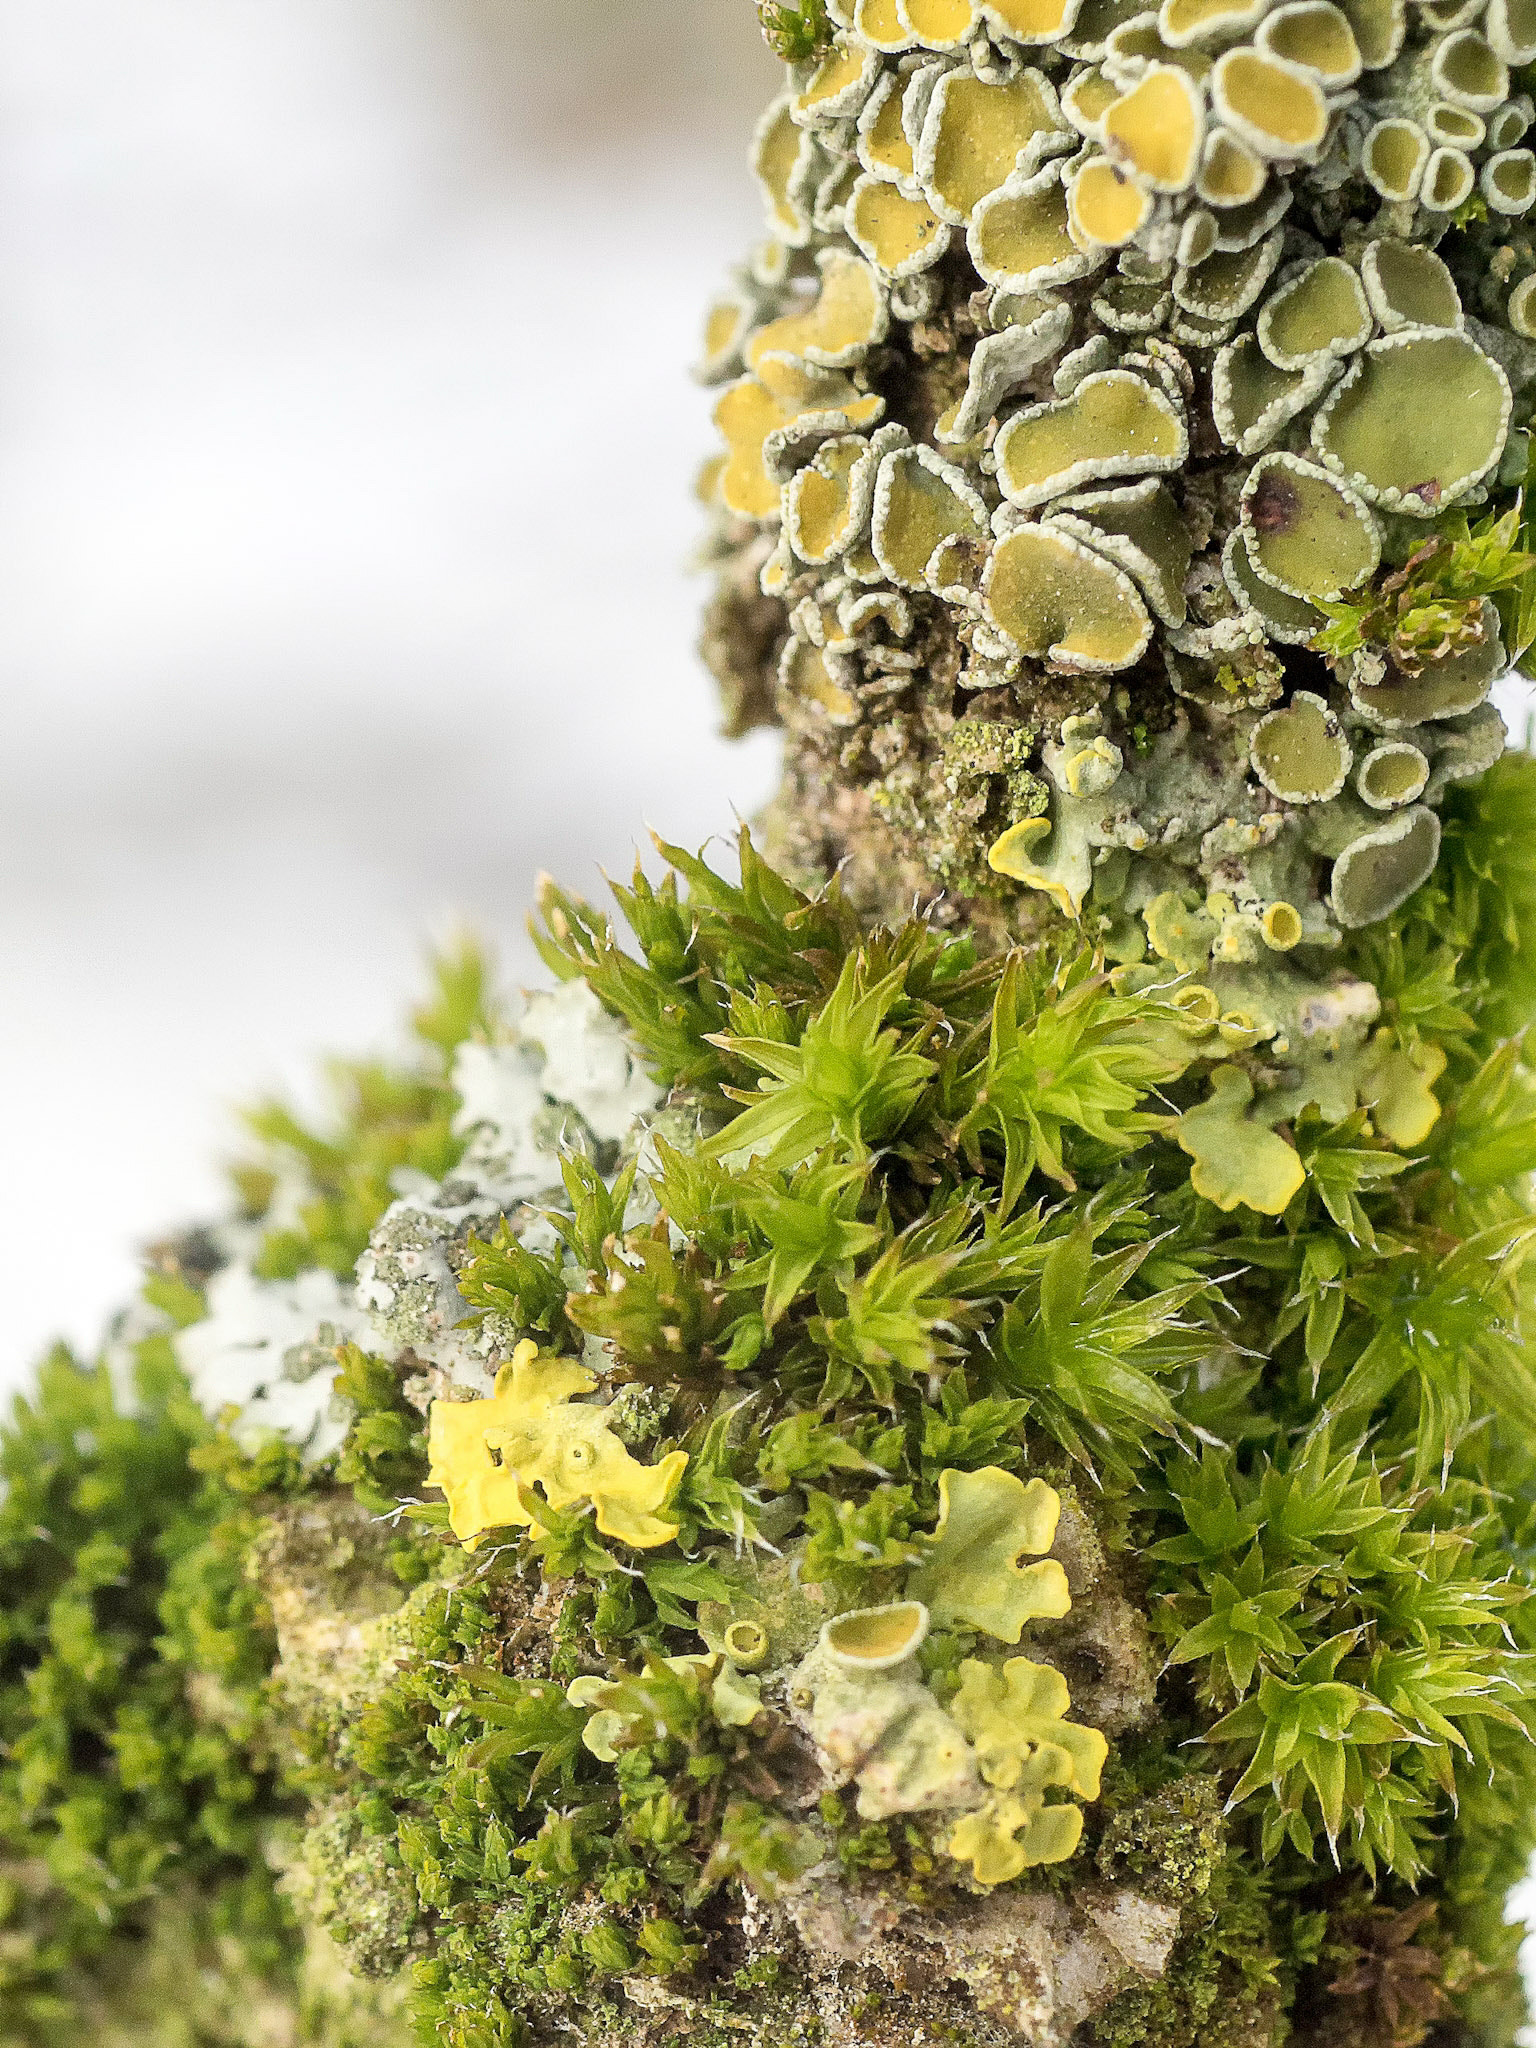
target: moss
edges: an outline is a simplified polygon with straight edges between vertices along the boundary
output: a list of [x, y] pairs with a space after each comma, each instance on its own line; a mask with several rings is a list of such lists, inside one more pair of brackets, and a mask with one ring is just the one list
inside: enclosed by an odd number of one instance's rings
[[1267, 1883], [1237, 1859], [1223, 1859], [1213, 1867], [1206, 1891], [1184, 1908], [1180, 1937], [1160, 1982], [1132, 1986], [1118, 1995], [1101, 2016], [1089, 2022], [1084, 2038], [1096, 2048], [1193, 2048], [1201, 2041], [1220, 2042], [1223, 2048], [1278, 2048], [1287, 2036], [1283, 2005], [1289, 1974], [1277, 1935]]
[[1220, 1785], [1212, 1776], [1193, 1773], [1175, 1777], [1171, 1783], [1119, 1807], [1100, 1836], [1096, 1861], [1104, 1877], [1123, 1882], [1128, 1876], [1153, 1896], [1183, 1905], [1205, 1898], [1227, 1853]]

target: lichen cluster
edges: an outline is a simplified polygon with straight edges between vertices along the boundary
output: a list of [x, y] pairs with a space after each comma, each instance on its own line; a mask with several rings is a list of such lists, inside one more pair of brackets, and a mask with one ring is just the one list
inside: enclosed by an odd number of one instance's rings
[[871, 914], [898, 911], [915, 896], [1001, 940], [1032, 929], [1048, 907], [1077, 921], [1130, 976], [1182, 974], [1242, 1063], [1270, 1126], [1310, 1099], [1337, 1115], [1377, 1098], [1379, 1001], [1345, 944], [1395, 911], [1435, 868], [1446, 789], [1487, 769], [1506, 740], [1489, 688], [1536, 632], [1536, 590], [1521, 512], [1536, 375], [1530, 67], [1536, 21], [1505, 1], [1285, 0], [835, 0], [768, 25], [795, 63], [754, 147], [771, 233], [708, 319], [705, 364], [726, 452], [704, 472], [721, 583], [705, 641], [737, 722], [778, 718], [790, 733], [790, 772], [771, 845], [802, 876], [838, 867]]

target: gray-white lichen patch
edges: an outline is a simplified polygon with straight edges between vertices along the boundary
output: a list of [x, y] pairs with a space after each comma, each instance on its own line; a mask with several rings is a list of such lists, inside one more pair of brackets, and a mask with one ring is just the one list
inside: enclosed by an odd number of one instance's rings
[[335, 1453], [345, 1437], [349, 1416], [332, 1395], [339, 1345], [373, 1338], [370, 1323], [351, 1286], [326, 1269], [314, 1268], [290, 1280], [261, 1280], [243, 1263], [233, 1262], [214, 1275], [207, 1288], [208, 1315], [177, 1336], [177, 1352], [195, 1397], [212, 1417], [236, 1409], [233, 1434], [248, 1449], [268, 1430], [303, 1448], [308, 1457], [317, 1461]]
[[[475, 1322], [456, 1282], [456, 1263], [472, 1233], [488, 1234], [505, 1215], [529, 1245], [545, 1250], [553, 1238], [539, 1207], [563, 1203], [562, 1158], [572, 1151], [592, 1157], [609, 1176], [640, 1148], [662, 1099], [628, 1034], [581, 981], [530, 994], [505, 1040], [460, 1045], [451, 1074], [459, 1102], [452, 1129], [465, 1143], [461, 1158], [443, 1182], [404, 1168], [393, 1177], [397, 1198], [376, 1226], [351, 1279], [317, 1266], [288, 1279], [261, 1278], [253, 1267], [258, 1248], [251, 1230], [232, 1225], [219, 1240], [229, 1257], [208, 1283], [208, 1315], [175, 1339], [195, 1397], [211, 1417], [231, 1414], [235, 1440], [249, 1450], [271, 1433], [296, 1446], [312, 1464], [335, 1454], [345, 1437], [350, 1411], [333, 1393], [341, 1348], [349, 1343], [390, 1362], [406, 1358], [434, 1392], [450, 1385], [471, 1393], [489, 1393], [499, 1353], [513, 1337], [494, 1316]], [[283, 1160], [281, 1213], [294, 1212], [306, 1193], [299, 1161]]]

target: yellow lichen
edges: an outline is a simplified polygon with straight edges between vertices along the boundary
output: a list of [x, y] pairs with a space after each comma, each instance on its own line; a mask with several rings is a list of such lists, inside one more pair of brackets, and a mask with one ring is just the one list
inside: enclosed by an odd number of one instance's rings
[[1032, 291], [1048, 284], [1067, 282], [1093, 268], [1097, 259], [1084, 253], [1070, 232], [1068, 202], [1058, 164], [1049, 164], [1029, 176], [1017, 173], [977, 206], [968, 234], [968, 248], [978, 272], [986, 281], [1012, 292]]
[[1157, 957], [1170, 961], [1180, 973], [1199, 972], [1209, 962], [1219, 927], [1193, 890], [1168, 890], [1149, 901], [1142, 913], [1151, 946]]
[[940, 543], [959, 535], [981, 542], [987, 535], [986, 506], [962, 471], [923, 446], [913, 446], [890, 452], [882, 464], [875, 490], [872, 524], [873, 554], [892, 581], [906, 589], [925, 588], [928, 567]]
[[913, 149], [903, 127], [904, 92], [899, 77], [886, 74], [858, 118], [860, 163], [873, 175], [903, 183], [911, 181], [914, 171]]
[[1108, 109], [1102, 121], [1107, 147], [1154, 190], [1183, 191], [1192, 181], [1199, 161], [1204, 132], [1203, 95], [1186, 71], [1176, 65], [1153, 63], [1129, 92]]
[[901, 19], [897, 0], [858, 0], [855, 16], [855, 26], [858, 34], [874, 47], [886, 52], [898, 52], [908, 47], [913, 40], [911, 32]]
[[1074, 488], [1106, 478], [1177, 469], [1186, 458], [1188, 441], [1181, 411], [1164, 390], [1129, 370], [1116, 368], [1086, 376], [1067, 399], [1024, 406], [1010, 418], [997, 440], [998, 480], [1007, 498], [1024, 508], [1035, 506]]
[[845, 211], [849, 236], [884, 275], [894, 278], [910, 275], [938, 261], [947, 251], [952, 229], [939, 218], [926, 196], [910, 196], [877, 174], [866, 174], [856, 182]]
[[931, 48], [946, 49], [955, 47], [967, 39], [975, 29], [977, 18], [976, 0], [897, 0], [898, 17], [916, 38]]
[[1280, 1215], [1303, 1184], [1305, 1172], [1299, 1155], [1286, 1141], [1245, 1115], [1254, 1095], [1252, 1080], [1241, 1069], [1227, 1064], [1212, 1071], [1210, 1099], [1173, 1121], [1172, 1135], [1195, 1162], [1190, 1179], [1195, 1192], [1227, 1213], [1241, 1204], [1265, 1215]]
[[534, 1341], [523, 1341], [497, 1375], [494, 1396], [469, 1402], [434, 1401], [429, 1415], [429, 1482], [447, 1495], [452, 1532], [470, 1548], [491, 1528], [526, 1526], [540, 1534], [532, 1489], [538, 1487], [549, 1506], [558, 1510], [588, 1500], [594, 1505], [597, 1531], [643, 1549], [673, 1541], [679, 1527], [659, 1514], [689, 1461], [686, 1451], [672, 1451], [653, 1467], [639, 1464], [609, 1428], [604, 1409], [575, 1400], [595, 1387], [596, 1375], [573, 1361], [540, 1353]]
[[712, 416], [727, 441], [729, 454], [719, 485], [721, 500], [729, 510], [745, 517], [768, 520], [780, 513], [781, 485], [767, 470], [763, 447], [769, 435], [814, 412], [838, 413], [849, 426], [874, 425], [883, 410], [883, 400], [872, 394], [860, 394], [841, 374], [808, 366], [786, 355], [769, 355], [761, 359], [754, 373], [729, 385], [718, 400]]
[[920, 169], [927, 190], [944, 217], [957, 224], [968, 223], [978, 203], [1008, 180], [1028, 144], [1039, 134], [1059, 129], [1054, 92], [1040, 73], [1027, 68], [1005, 83], [990, 84], [961, 69], [948, 73], [935, 91], [925, 130]]
[[1219, 118], [1261, 155], [1276, 158], [1308, 157], [1321, 146], [1328, 129], [1328, 104], [1315, 75], [1296, 64], [1246, 47], [1228, 51], [1217, 63], [1212, 74], [1212, 95]]
[[858, 95], [874, 66], [873, 54], [854, 40], [835, 43], [817, 64], [802, 90], [793, 100], [793, 111], [798, 117], [832, 115], [845, 111], [850, 100]]
[[[1061, 1506], [1059, 1494], [1040, 1478], [1024, 1482], [1001, 1468], [987, 1467], [971, 1472], [944, 1470], [939, 1480], [940, 1516], [921, 1563], [907, 1580], [908, 1599], [923, 1602], [937, 1626], [969, 1625], [1008, 1643], [1018, 1643], [1024, 1624], [1036, 1618], [1061, 1618], [1071, 1607], [1065, 1571], [1055, 1559], [1040, 1557], [1053, 1543]], [[1041, 1559], [1024, 1566], [1024, 1555]]]
[[1097, 158], [1087, 164], [1072, 180], [1069, 197], [1069, 216], [1076, 240], [1107, 248], [1119, 247], [1130, 241], [1147, 219], [1152, 203], [1147, 192], [1123, 176], [1107, 158]]
[[1410, 1050], [1399, 1047], [1392, 1032], [1380, 1032], [1372, 1042], [1370, 1063], [1361, 1080], [1361, 1096], [1379, 1133], [1394, 1145], [1407, 1149], [1424, 1143], [1442, 1111], [1432, 1087], [1446, 1069], [1447, 1057], [1441, 1046], [1423, 1040]]
[[823, 443], [811, 464], [799, 471], [785, 489], [785, 524], [797, 555], [815, 565], [828, 562], [862, 529], [853, 479], [858, 465], [868, 455], [869, 443], [861, 436], [841, 436]]
[[1022, 526], [996, 546], [986, 575], [986, 599], [993, 620], [1024, 655], [1046, 659], [1065, 669], [1106, 672], [1129, 666], [1142, 654], [1151, 636], [1151, 619], [1129, 575], [1073, 535], [1043, 524]]
[[1065, 1720], [1071, 1702], [1067, 1682], [1056, 1668], [1020, 1657], [1008, 1660], [1000, 1669], [970, 1658], [960, 1665], [960, 1687], [948, 1711], [973, 1744], [980, 1775], [995, 1793], [979, 1810], [962, 1818], [949, 1837], [948, 1854], [971, 1863], [976, 1882], [991, 1885], [1009, 1881], [1029, 1866], [1066, 1860], [1078, 1846], [1084, 1819], [1077, 1805], [1047, 1806], [1045, 1793], [1058, 1786], [1085, 1800], [1097, 1800], [1109, 1747], [1102, 1731]]
[[1049, 43], [1069, 30], [1078, 11], [1078, 0], [988, 0], [987, 14], [1000, 24], [1006, 34], [1023, 43]]
[[884, 293], [871, 266], [857, 257], [835, 249], [822, 254], [820, 290], [814, 303], [804, 310], [789, 313], [757, 330], [746, 346], [748, 367], [757, 371], [767, 355], [789, 355], [824, 368], [842, 368], [858, 360], [871, 344], [884, 338], [888, 320]]

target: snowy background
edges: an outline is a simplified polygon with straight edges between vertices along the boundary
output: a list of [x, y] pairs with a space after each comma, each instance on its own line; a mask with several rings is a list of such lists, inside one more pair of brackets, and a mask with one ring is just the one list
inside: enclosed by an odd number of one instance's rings
[[687, 379], [706, 296], [760, 225], [744, 143], [776, 72], [742, 0], [0, 0], [0, 1268], [5, 1276], [0, 1388], [15, 1385], [54, 1334], [88, 1345], [133, 1283], [136, 1244], [221, 1200], [218, 1162], [234, 1145], [233, 1104], [308, 1079], [318, 1051], [376, 1045], [420, 990], [423, 943], [465, 920], [494, 938], [511, 979], [537, 978], [521, 923], [540, 867], [592, 889], [598, 863], [623, 871], [648, 822], [693, 843], [759, 805], [773, 780], [773, 741], [726, 746], [693, 641], [701, 589], [682, 572], [698, 526], [690, 478], [709, 441], [708, 398]]

